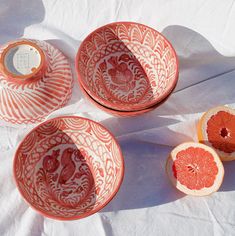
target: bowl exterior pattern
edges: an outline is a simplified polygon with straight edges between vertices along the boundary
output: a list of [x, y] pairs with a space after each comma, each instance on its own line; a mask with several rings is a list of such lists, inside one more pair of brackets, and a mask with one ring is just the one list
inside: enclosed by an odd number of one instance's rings
[[[80, 88], [80, 89], [90, 103], [94, 104], [93, 105], [107, 113], [117, 117], [132, 117], [142, 115], [148, 112], [150, 112], [162, 105], [167, 101], [171, 94], [171, 93], [160, 102], [148, 108], [137, 111], [120, 111], [109, 108], [104, 106], [100, 104], [91, 97], [82, 86], [83, 85], [79, 84]], [[175, 88], [171, 89], [174, 90], [174, 89]]]
[[164, 102], [166, 98], [160, 103], [151, 107], [144, 109], [143, 109], [139, 111], [120, 111], [114, 110], [110, 108], [104, 106], [95, 101], [84, 89], [80, 84], [80, 88], [83, 93], [88, 101], [98, 108], [102, 110], [107, 113], [117, 117], [132, 117], [144, 114], [153, 110], [159, 106]]
[[[40, 122], [51, 112], [64, 106], [70, 98], [73, 84], [72, 72], [68, 61], [64, 55], [60, 51], [50, 44], [44, 41], [32, 40], [23, 40], [35, 43], [43, 50], [47, 58], [47, 68], [44, 74], [41, 78], [34, 79], [30, 79], [23, 81], [18, 81], [7, 78], [2, 74], [0, 72], [0, 104], [1, 102], [0, 111], [0, 119], [13, 123], [19, 124], [26, 123], [24, 124]], [[8, 44], [0, 48], [0, 55], [8, 45]]]
[[159, 102], [167, 96], [175, 85], [178, 78], [178, 64], [176, 55], [174, 50], [170, 43], [158, 32], [153, 29], [141, 24], [126, 22], [114, 23], [102, 27], [96, 30], [87, 37], [81, 45], [77, 55], [76, 63], [79, 80], [82, 85], [90, 96], [101, 104], [116, 110], [138, 110], [146, 108]]
[[64, 220], [79, 219], [96, 212], [109, 202], [118, 190], [122, 181], [124, 165], [120, 148], [112, 136], [107, 130], [97, 123], [86, 119], [75, 117], [65, 117], [51, 120], [40, 125], [35, 129], [23, 140], [16, 153], [14, 163], [14, 174], [17, 185], [22, 195], [31, 206], [44, 215], [52, 218]]

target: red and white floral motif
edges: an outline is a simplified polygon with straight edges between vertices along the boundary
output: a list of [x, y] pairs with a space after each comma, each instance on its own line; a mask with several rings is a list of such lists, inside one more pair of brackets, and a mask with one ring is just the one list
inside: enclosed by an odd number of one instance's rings
[[96, 30], [85, 39], [81, 45], [77, 55], [77, 60], [76, 65], [80, 83], [91, 97], [102, 105], [118, 110], [139, 110], [149, 107], [158, 103], [170, 94], [175, 86], [178, 79], [178, 64], [175, 52], [170, 43], [159, 33], [153, 29], [143, 25], [135, 23], [123, 22], [118, 23], [113, 23], [102, 27]]
[[43, 163], [43, 167], [46, 172], [51, 173], [55, 172], [58, 169], [59, 165], [59, 161], [57, 159], [59, 155], [60, 151], [58, 148], [56, 151], [54, 150], [51, 155], [46, 155], [48, 156], [44, 157]]
[[117, 57], [111, 57], [108, 61], [113, 67], [113, 68], [108, 70], [108, 74], [110, 75], [113, 82], [117, 84], [124, 85], [131, 82], [132, 81], [134, 77], [131, 71], [124, 62], [120, 62], [123, 60], [124, 61], [129, 61], [130, 59], [130, 57], [126, 54], [124, 54], [119, 58], [120, 64], [118, 62]]
[[[44, 41], [32, 40], [27, 40], [35, 43], [43, 50], [46, 55], [48, 64], [45, 74], [42, 78], [35, 80], [28, 80], [22, 83], [17, 83], [10, 80], [0, 73], [0, 119], [13, 123], [21, 124], [22, 123], [34, 123], [43, 121], [44, 118], [53, 111], [62, 107], [67, 103], [71, 96], [73, 81], [71, 69], [67, 59], [60, 51], [50, 44]], [[0, 54], [6, 46], [6, 45], [0, 49]]]
[[72, 207], [77, 207], [92, 191], [92, 189], [94, 193], [95, 189], [94, 180], [90, 168], [91, 163], [88, 164], [89, 157], [84, 154], [85, 152], [83, 149], [79, 150], [71, 145], [69, 148], [68, 146], [63, 150], [62, 145], [58, 150], [58, 145], [55, 150], [49, 150], [53, 154], [45, 156], [37, 165], [36, 170], [37, 168], [35, 181], [34, 183], [39, 192], [44, 192], [48, 191], [50, 194], [47, 198], [53, 198], [59, 204], [63, 206]]
[[97, 123], [84, 118], [76, 117], [59, 117], [43, 123], [37, 127], [27, 135], [20, 145], [16, 153], [14, 161], [14, 176], [20, 192], [27, 202], [34, 208], [45, 216], [57, 219], [66, 220], [82, 218], [98, 211], [109, 202], [119, 189], [124, 173], [124, 166], [122, 155], [119, 147], [113, 137], [107, 130]]
[[104, 111], [115, 116], [120, 117], [130, 117], [144, 114], [145, 113], [149, 112], [155, 109], [159, 106], [163, 104], [168, 98], [171, 95], [169, 95], [160, 102], [155, 105], [148, 108], [136, 111], [120, 111], [116, 110], [103, 106], [97, 102], [88, 94], [87, 93], [81, 85], [80, 84], [80, 88], [81, 90], [89, 101], [94, 105]]

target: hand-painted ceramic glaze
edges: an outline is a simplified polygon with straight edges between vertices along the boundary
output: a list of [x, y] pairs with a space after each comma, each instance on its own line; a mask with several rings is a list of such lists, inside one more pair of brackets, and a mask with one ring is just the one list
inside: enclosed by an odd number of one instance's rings
[[14, 160], [14, 177], [18, 188], [23, 197], [35, 210], [48, 217], [61, 220], [71, 220], [83, 218], [96, 212], [103, 208], [116, 194], [121, 184], [124, 173], [124, 162], [120, 148], [112, 134], [99, 124], [93, 121], [83, 118], [75, 116], [68, 116], [51, 119], [45, 122], [36, 127], [26, 136], [17, 149]]
[[144, 114], [148, 112], [152, 111], [166, 102], [170, 95], [169, 95], [163, 100], [157, 104], [148, 108], [137, 111], [121, 111], [112, 109], [104, 106], [99, 103], [92, 98], [86, 91], [82, 86], [80, 83], [80, 88], [83, 93], [87, 99], [88, 100], [94, 105], [98, 108], [102, 110], [107, 113], [108, 113], [117, 117], [132, 117]]
[[21, 124], [22, 123], [34, 123], [42, 121], [45, 117], [53, 111], [64, 106], [71, 96], [71, 92], [73, 81], [71, 70], [68, 60], [65, 57], [60, 51], [50, 44], [44, 41], [22, 39], [10, 43], [0, 48], [0, 119], [13, 123]]
[[76, 65], [79, 81], [90, 96], [95, 100], [101, 104], [112, 109], [124, 111], [131, 111], [144, 109], [152, 106], [158, 103], [171, 93], [178, 79], [178, 63], [176, 54], [171, 44], [167, 41], [165, 37], [155, 30], [147, 26], [141, 24], [128, 22], [119, 22], [106, 25], [92, 32], [82, 43], [77, 54]]

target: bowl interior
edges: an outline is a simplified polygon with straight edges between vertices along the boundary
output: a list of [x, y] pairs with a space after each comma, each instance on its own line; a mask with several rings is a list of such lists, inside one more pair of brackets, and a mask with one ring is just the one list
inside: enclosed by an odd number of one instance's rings
[[121, 152], [118, 145], [112, 136], [105, 128], [94, 122], [83, 118], [73, 117], [65, 117], [51, 120], [40, 125], [29, 134], [22, 142], [17, 151], [14, 162], [14, 172], [17, 185], [21, 193], [27, 202], [34, 208], [46, 216], [57, 219], [75, 219], [82, 218], [96, 212], [109, 202], [118, 190], [120, 186], [123, 176], [123, 161]]
[[[125, 111], [115, 110], [107, 107], [101, 104], [96, 101], [86, 92], [84, 88], [80, 85], [80, 89], [81, 89], [83, 93], [90, 102], [97, 107], [105, 112], [118, 117], [131, 117], [141, 115], [147, 112], [149, 112], [153, 110], [161, 104], [157, 104], [148, 108], [137, 111]], [[164, 101], [165, 101], [166, 98], [165, 98], [161, 103]]]
[[77, 57], [77, 68], [80, 82], [89, 94], [98, 102], [108, 107], [118, 110], [136, 110], [148, 107], [158, 102], [169, 94], [174, 86], [178, 77], [178, 67], [176, 55], [174, 50], [168, 41], [159, 33], [155, 30], [141, 24], [125, 22], [120, 22], [103, 26], [92, 33], [85, 39], [80, 48]]
[[[88, 100], [94, 105], [100, 109], [108, 113], [118, 117], [131, 117], [141, 115], [145, 113], [149, 112], [157, 108], [167, 101], [171, 94], [171, 93], [158, 103], [154, 105], [147, 108], [141, 110], [131, 111], [125, 111], [115, 110], [105, 106], [99, 103], [90, 96], [83, 87], [79, 82], [79, 84], [80, 88], [83, 93], [87, 99]], [[173, 87], [172, 91], [173, 91], [175, 87]], [[176, 87], [176, 84], [175, 85]]]

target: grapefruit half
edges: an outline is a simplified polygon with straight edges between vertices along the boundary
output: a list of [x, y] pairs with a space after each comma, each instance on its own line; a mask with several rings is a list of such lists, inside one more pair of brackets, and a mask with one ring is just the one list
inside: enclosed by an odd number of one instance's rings
[[220, 157], [222, 161], [228, 161], [235, 160], [235, 110], [225, 106], [220, 106], [211, 109], [204, 114], [200, 120], [198, 126], [198, 136], [199, 142], [203, 143], [214, 148]]
[[179, 190], [184, 193], [189, 195], [200, 196], [205, 196], [217, 191], [221, 185], [223, 180], [224, 172], [224, 168], [222, 163], [218, 155], [212, 148], [200, 143], [188, 142], [179, 145], [173, 149], [167, 161], [166, 166], [166, 170], [169, 177], [174, 186]]

